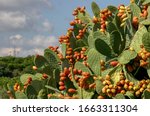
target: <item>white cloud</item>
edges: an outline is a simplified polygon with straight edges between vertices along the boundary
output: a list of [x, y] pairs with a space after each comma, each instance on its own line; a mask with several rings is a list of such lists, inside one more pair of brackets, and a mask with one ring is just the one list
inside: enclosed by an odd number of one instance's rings
[[45, 36], [41, 35], [37, 35], [35, 36], [27, 42], [28, 44], [28, 45], [36, 47], [42, 47], [42, 48], [50, 46], [50, 45], [54, 45], [58, 44], [58, 41], [55, 36]]
[[20, 29], [25, 27], [27, 23], [27, 17], [23, 14], [19, 12], [2, 12], [4, 11], [0, 12], [0, 28], [1, 26], [0, 31], [6, 31], [12, 29]]
[[11, 46], [7, 47], [0, 48], [0, 56], [14, 55], [14, 47], [16, 51], [16, 55], [19, 56], [35, 55], [36, 54], [43, 54], [44, 49], [48, 47], [49, 46], [53, 46], [58, 45], [58, 41], [55, 36], [47, 36], [39, 35], [33, 36], [30, 40], [29, 38], [25, 38], [25, 37], [19, 34], [15, 34], [17, 35], [13, 35], [8, 38], [12, 41]]
[[55, 36], [47, 36], [47, 34], [51, 33], [53, 30], [53, 24], [48, 20], [44, 14], [41, 14], [46, 11], [53, 7], [50, 0], [0, 0], [0, 40], [1, 38], [0, 47], [0, 56], [4, 56], [10, 54], [10, 51], [13, 51], [13, 45], [17, 49], [19, 53], [17, 54], [20, 56], [25, 56], [29, 54], [33, 54], [37, 53], [37, 52], [41, 54], [45, 48], [51, 45], [55, 45], [59, 42], [58, 41]]
[[[0, 9], [5, 9], [7, 6], [7, 8], [13, 10], [11, 9], [16, 9], [16, 7], [23, 8], [21, 9], [26, 9], [33, 8], [33, 5], [35, 7], [36, 6], [40, 7], [41, 5], [45, 5], [46, 7], [45, 1], [43, 0], [0, 0]], [[50, 6], [51, 6], [50, 2], [49, 5]]]
[[10, 36], [10, 40], [21, 40], [23, 38], [22, 35], [18, 34], [16, 35]]
[[[43, 16], [42, 11], [51, 8], [52, 6], [51, 2], [47, 0], [0, 0], [0, 31], [10, 32], [19, 31], [26, 31], [28, 30], [33, 31], [37, 31], [37, 32], [41, 31], [41, 28], [45, 28], [44, 31], [48, 32], [53, 30], [53, 27], [50, 22], [46, 21], [48, 20], [45, 21], [45, 16]], [[42, 26], [41, 24], [42, 21]]]
[[52, 32], [53, 30], [53, 25], [47, 20], [45, 20], [42, 24], [43, 28], [42, 29], [47, 32]]
[[30, 50], [24, 49], [17, 55], [22, 56], [33, 55], [38, 54], [43, 55], [43, 50], [45, 49], [41, 48], [35, 48], [31, 49], [28, 49]]

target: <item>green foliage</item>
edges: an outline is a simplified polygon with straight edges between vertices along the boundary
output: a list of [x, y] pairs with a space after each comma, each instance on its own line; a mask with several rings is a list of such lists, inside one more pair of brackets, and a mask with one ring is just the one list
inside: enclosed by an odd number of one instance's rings
[[138, 80], [130, 73], [126, 70], [125, 65], [123, 68], [124, 74], [126, 78], [127, 79], [131, 82], [133, 82], [135, 84], [139, 83], [138, 82]]
[[7, 57], [0, 57], [0, 77], [8, 77], [12, 78], [13, 77], [17, 77], [25, 73], [28, 73], [35, 74], [35, 72], [36, 71], [32, 70], [33, 63], [34, 65], [33, 60], [33, 56], [21, 57], [5, 56]]
[[150, 0], [143, 0], [145, 1], [141, 4], [145, 5], [150, 3]]
[[128, 50], [124, 50], [126, 51], [122, 51], [124, 52], [119, 56], [118, 61], [122, 64], [127, 64], [128, 63], [137, 56], [137, 53], [134, 51]]
[[30, 74], [23, 74], [22, 76], [21, 74], [20, 80], [22, 84], [25, 84], [27, 82], [28, 78], [32, 78], [32, 81], [34, 79], [34, 75]]
[[77, 17], [82, 21], [85, 23], [87, 23], [91, 22], [91, 18], [89, 14], [86, 12], [84, 13], [79, 13]]
[[41, 66], [46, 66], [48, 63], [47, 59], [44, 57], [40, 55], [38, 55], [35, 57], [34, 64], [39, 68], [43, 67]]
[[94, 94], [95, 93], [91, 90], [85, 90], [81, 88], [79, 88], [78, 91], [78, 93], [80, 97], [80, 99], [91, 99]]
[[98, 52], [106, 56], [111, 57], [111, 48], [109, 46], [104, 40], [100, 39], [96, 39], [95, 43], [95, 47]]
[[46, 99], [47, 98], [47, 94], [45, 89], [41, 89], [38, 94], [37, 98], [40, 99]]
[[135, 97], [133, 92], [129, 91], [127, 91], [125, 95], [126, 96], [130, 99], [135, 99], [137, 97]]
[[[87, 55], [87, 57], [89, 57], [87, 61], [88, 62], [90, 67], [96, 76], [97, 75], [101, 75], [101, 69], [100, 65], [101, 55], [93, 48], [91, 49], [90, 49]], [[92, 57], [91, 58], [91, 56], [92, 56]]]
[[75, 68], [79, 70], [82, 70], [84, 72], [89, 72], [91, 75], [92, 73], [90, 70], [90, 69], [80, 62], [76, 62], [75, 64]]
[[131, 44], [131, 46], [138, 54], [141, 49], [142, 41], [142, 40], [144, 33], [148, 32], [147, 31], [147, 30], [145, 26], [142, 26], [142, 27], [138, 29], [133, 38]]
[[28, 99], [36, 99], [37, 97], [37, 92], [32, 85], [29, 85], [26, 90], [26, 94], [28, 97]]
[[113, 13], [116, 14], [118, 11], [118, 9], [114, 6], [110, 5], [106, 7]]
[[16, 99], [27, 99], [27, 96], [25, 95], [26, 94], [20, 91], [16, 91], [15, 94]]
[[149, 53], [150, 51], [150, 32], [148, 32], [144, 34], [142, 40], [144, 47]]
[[144, 95], [144, 99], [150, 99], [150, 92], [146, 90], [145, 90], [143, 94]]
[[114, 52], [119, 55], [122, 51], [121, 50], [121, 37], [120, 33], [116, 30], [117, 31], [113, 31], [110, 36], [110, 42]]
[[116, 95], [115, 98], [116, 99], [125, 99], [125, 96], [122, 94], [120, 93]]
[[98, 5], [94, 2], [93, 1], [91, 5], [94, 16], [99, 17], [101, 16], [99, 14], [100, 10], [100, 9]]
[[62, 54], [65, 58], [66, 54], [66, 48], [67, 48], [66, 44], [63, 43], [61, 46], [62, 52]]
[[112, 75], [111, 79], [114, 85], [115, 85], [121, 80], [120, 71], [121, 73], [121, 68], [119, 67], [120, 68], [116, 70]]
[[96, 85], [96, 91], [98, 94], [102, 93], [102, 89], [104, 86], [100, 80], [97, 80], [95, 81]]
[[130, 7], [132, 12], [133, 18], [135, 16], [139, 18], [140, 18], [140, 15], [139, 15], [141, 12], [140, 8], [136, 5], [138, 4], [133, 3], [129, 5], [131, 6]]

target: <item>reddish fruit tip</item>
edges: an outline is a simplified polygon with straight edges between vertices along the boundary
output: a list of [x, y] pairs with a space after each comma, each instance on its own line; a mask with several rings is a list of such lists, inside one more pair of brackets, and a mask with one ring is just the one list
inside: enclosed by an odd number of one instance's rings
[[120, 62], [116, 61], [111, 61], [110, 64], [110, 65], [114, 67]]

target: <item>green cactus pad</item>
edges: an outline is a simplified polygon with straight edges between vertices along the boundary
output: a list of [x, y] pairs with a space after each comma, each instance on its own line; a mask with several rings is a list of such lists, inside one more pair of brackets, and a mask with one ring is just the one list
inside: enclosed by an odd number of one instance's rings
[[142, 43], [143, 43], [145, 49], [149, 52], [150, 52], [150, 32], [148, 32], [144, 34], [142, 39]]
[[95, 47], [97, 51], [106, 56], [111, 57], [112, 53], [111, 55], [112, 52], [110, 47], [109, 46], [104, 40], [100, 39], [96, 39], [95, 43]]
[[146, 27], [144, 26], [142, 26], [142, 27], [138, 29], [138, 30], [135, 34], [131, 42], [131, 45], [130, 46], [138, 53], [139, 53], [141, 49], [141, 45], [143, 44], [142, 41], [143, 36], [147, 31]]
[[88, 62], [90, 67], [95, 74], [96, 75], [101, 75], [101, 68], [100, 63], [101, 57], [102, 55], [93, 48], [91, 49], [90, 49], [87, 55], [88, 59], [87, 62]]
[[100, 9], [98, 5], [94, 2], [92, 2], [91, 6], [93, 13], [96, 17], [100, 17]]
[[24, 93], [20, 91], [16, 91], [15, 94], [16, 99], [28, 99], [28, 98], [25, 93]]

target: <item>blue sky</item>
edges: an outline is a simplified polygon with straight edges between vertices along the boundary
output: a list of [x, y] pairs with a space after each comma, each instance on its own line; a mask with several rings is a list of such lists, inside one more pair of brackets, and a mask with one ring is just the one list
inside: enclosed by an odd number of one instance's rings
[[25, 56], [38, 53], [42, 54], [43, 50], [50, 45], [59, 45], [58, 42], [58, 37], [61, 35], [66, 33], [67, 28], [69, 28], [69, 22], [73, 19], [72, 12], [77, 6], [85, 6], [87, 10], [91, 15], [92, 17], [91, 6], [91, 2], [94, 1], [101, 7], [99, 8], [104, 8], [108, 5], [113, 5], [117, 6], [121, 3], [122, 4], [128, 4], [130, 0], [0, 0], [0, 56], [2, 56], [13, 55], [14, 47], [17, 52], [17, 56]]

